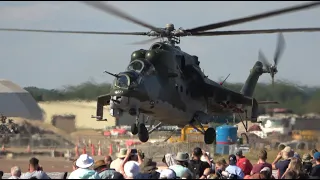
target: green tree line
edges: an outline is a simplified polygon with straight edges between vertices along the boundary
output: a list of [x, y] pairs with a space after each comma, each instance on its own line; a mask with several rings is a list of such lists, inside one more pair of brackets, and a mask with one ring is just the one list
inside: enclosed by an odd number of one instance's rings
[[[261, 105], [260, 107], [261, 109], [278, 107], [290, 109], [299, 114], [313, 112], [320, 113], [320, 88], [314, 87], [300, 87], [294, 84], [287, 83], [281, 82], [277, 82], [274, 86], [267, 84], [258, 84], [255, 90], [254, 97], [259, 101], [267, 100], [270, 101], [277, 101], [281, 104], [275, 105]], [[103, 83], [99, 84], [90, 82], [85, 82], [78, 85], [70, 86], [66, 86], [61, 89], [47, 89], [35, 87], [25, 87], [25, 89], [33, 96], [36, 101], [48, 101], [81, 100], [96, 100], [97, 96], [108, 93], [110, 89], [111, 85], [108, 83]], [[223, 85], [237, 92], [239, 92], [243, 84], [239, 83], [226, 83]]]

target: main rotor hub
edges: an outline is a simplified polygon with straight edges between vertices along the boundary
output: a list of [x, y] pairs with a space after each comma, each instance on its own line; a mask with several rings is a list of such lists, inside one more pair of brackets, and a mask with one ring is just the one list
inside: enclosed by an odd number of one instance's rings
[[172, 31], [174, 30], [174, 25], [170, 23], [169, 24], [165, 24], [167, 25], [165, 26], [167, 30]]

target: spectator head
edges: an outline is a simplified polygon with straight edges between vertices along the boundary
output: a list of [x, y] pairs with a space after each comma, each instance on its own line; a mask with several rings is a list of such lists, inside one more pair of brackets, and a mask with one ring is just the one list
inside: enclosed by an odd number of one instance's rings
[[111, 165], [112, 160], [111, 156], [105, 156], [105, 159], [104, 160], [108, 168], [110, 168], [110, 163]]
[[21, 171], [20, 167], [16, 166], [13, 166], [11, 169], [11, 176], [20, 177], [21, 175]]
[[173, 159], [175, 159], [173, 155], [174, 154], [167, 153], [169, 154], [164, 155], [163, 160], [162, 158], [162, 162], [166, 164], [168, 168], [169, 167], [173, 165], [175, 165], [175, 160]]
[[197, 147], [195, 149], [194, 147], [193, 153], [193, 157], [199, 159], [199, 161], [202, 155], [203, 155], [202, 150], [201, 148]]
[[291, 157], [291, 160], [288, 166], [288, 170], [295, 172], [296, 174], [300, 174], [300, 173], [302, 169], [302, 163], [300, 159], [298, 158], [293, 157], [292, 159]]
[[229, 165], [236, 165], [237, 161], [237, 159], [235, 155], [233, 154], [232, 153], [229, 157]]
[[316, 152], [315, 154], [314, 152], [313, 158], [318, 162], [320, 162], [320, 152]]
[[269, 167], [265, 167], [260, 170], [260, 174], [261, 174], [267, 179], [271, 179], [272, 172], [270, 168]]
[[132, 178], [133, 178], [137, 175], [139, 174], [140, 170], [139, 164], [135, 161], [129, 161], [125, 163], [124, 168], [124, 172], [127, 177], [131, 179]]
[[293, 157], [300, 159], [301, 159], [301, 158], [299, 154], [300, 153], [295, 152], [294, 153]]
[[95, 162], [94, 161], [93, 169], [98, 172], [99, 172], [103, 169], [106, 169], [107, 167], [107, 166], [104, 160], [99, 160]]
[[317, 152], [319, 151], [316, 149], [312, 149], [310, 153], [313, 159], [313, 155]]
[[39, 160], [36, 158], [34, 157], [30, 159], [29, 162], [29, 170], [32, 171], [36, 171], [40, 168], [39, 164]]
[[119, 152], [118, 154], [117, 152], [117, 158], [122, 159], [124, 159], [125, 158], [127, 153], [127, 149], [125, 148], [121, 148]]
[[124, 176], [120, 173], [116, 171], [114, 172], [113, 173], [113, 177], [112, 175], [111, 179], [125, 179]]
[[243, 157], [243, 153], [242, 150], [238, 150], [236, 153], [236, 158], [238, 159]]
[[265, 161], [267, 160], [267, 151], [264, 149], [263, 149], [259, 151], [258, 156], [259, 159]]
[[146, 158], [140, 166], [140, 172], [143, 173], [150, 173], [158, 169], [157, 167], [157, 163], [151, 160], [153, 159], [150, 158]]
[[225, 159], [223, 158], [221, 158], [217, 160], [215, 164], [216, 171], [220, 170], [224, 171], [227, 166], [227, 163]]
[[81, 156], [77, 159], [76, 164], [77, 167], [82, 169], [86, 169], [90, 167], [94, 164], [94, 162], [93, 158], [89, 156], [86, 154], [81, 154], [83, 155], [79, 155]]
[[176, 163], [181, 165], [189, 161], [189, 155], [187, 153], [183, 152], [178, 152], [175, 158], [175, 160], [178, 162]]
[[162, 170], [160, 174], [160, 178], [158, 179], [176, 179], [176, 173], [171, 169], [166, 169]]
[[282, 153], [282, 157], [283, 159], [287, 159], [293, 157], [294, 153], [290, 146], [286, 146], [281, 152]]
[[284, 179], [297, 179], [297, 175], [298, 176], [296, 172], [290, 170], [288, 171], [287, 172], [285, 175]]
[[312, 161], [312, 158], [310, 154], [304, 154], [302, 158], [302, 162], [304, 163], [308, 163]]

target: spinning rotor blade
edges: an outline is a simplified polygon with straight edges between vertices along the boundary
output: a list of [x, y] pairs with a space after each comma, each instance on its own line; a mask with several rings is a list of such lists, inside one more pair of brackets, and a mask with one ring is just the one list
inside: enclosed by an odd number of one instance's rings
[[257, 20], [282, 14], [292, 12], [310, 8], [320, 5], [320, 2], [318, 1], [316, 2], [306, 3], [289, 7], [280, 9], [278, 10], [270, 11], [263, 13], [249, 16], [242, 18], [234, 19], [217, 23], [212, 24], [198, 27], [186, 30], [188, 32], [192, 33], [197, 32], [201, 32], [216, 29], [229, 26], [243, 23]]
[[136, 45], [147, 44], [157, 40], [161, 38], [159, 37], [155, 37], [150, 39], [145, 40], [132, 43], [129, 44], [131, 45]]
[[271, 66], [272, 66], [268, 61], [266, 57], [262, 51], [260, 50], [259, 49], [259, 54], [258, 59], [261, 63], [262, 61], [262, 64], [267, 68], [265, 69], [270, 70]]
[[289, 33], [298, 32], [319, 32], [320, 30], [320, 28], [286, 28], [284, 29], [270, 29], [252, 30], [241, 30], [229, 31], [225, 31], [199, 32], [192, 33], [192, 36], [214, 36], [231, 35], [236, 35], [255, 34], [263, 34], [283, 32]]
[[12, 31], [29, 32], [36, 32], [53, 33], [60, 33], [83, 34], [101, 34], [108, 35], [106, 34], [115, 35], [147, 35], [147, 33], [143, 32], [108, 32], [90, 31], [72, 31], [54, 30], [44, 30], [26, 29], [16, 29], [0, 28], [0, 31]]
[[136, 24], [147, 28], [157, 32], [160, 32], [159, 29], [151, 25], [141, 21], [127, 14], [116, 8], [111, 6], [110, 4], [106, 4], [100, 1], [78, 1], [84, 3], [97, 9], [101, 10], [105, 12], [121, 18]]
[[284, 37], [282, 33], [279, 33], [278, 38], [277, 45], [274, 57], [274, 66], [276, 67], [279, 61], [279, 59], [283, 53], [285, 46], [285, 42]]

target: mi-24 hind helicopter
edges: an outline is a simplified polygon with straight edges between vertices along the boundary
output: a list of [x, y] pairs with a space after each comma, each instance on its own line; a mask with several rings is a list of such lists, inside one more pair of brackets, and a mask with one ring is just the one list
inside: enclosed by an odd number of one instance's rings
[[[96, 1], [85, 1], [84, 3], [110, 14], [111, 14], [152, 30], [148, 32], [123, 32], [69, 31], [44, 30], [22, 29], [8, 29], [0, 28], [3, 31], [17, 31], [62, 33], [132, 35], [154, 36], [155, 38], [144, 41], [144, 43], [160, 40], [152, 45], [149, 49], [140, 49], [132, 53], [130, 62], [125, 71], [115, 74], [105, 71], [109, 74], [115, 77], [111, 90], [109, 94], [99, 96], [97, 100], [97, 110], [95, 118], [100, 121], [103, 121], [103, 107], [110, 104], [110, 114], [116, 117], [121, 116], [123, 112], [127, 112], [131, 115], [136, 117], [136, 122], [133, 122], [131, 130], [133, 134], [138, 134], [140, 141], [147, 142], [151, 133], [163, 124], [172, 125], [176, 125], [182, 127], [188, 124], [192, 126], [204, 135], [204, 142], [211, 145], [215, 140], [215, 128], [209, 128], [205, 131], [201, 124], [207, 124], [214, 121], [214, 116], [223, 115], [233, 113], [241, 114], [246, 113], [247, 107], [251, 107], [251, 114], [250, 121], [257, 122], [258, 104], [277, 103], [268, 101], [258, 102], [253, 96], [254, 90], [259, 78], [262, 74], [267, 73], [271, 75], [273, 82], [274, 76], [277, 72], [277, 65], [284, 48], [284, 39], [281, 33], [279, 36], [273, 66], [268, 62], [262, 52], [259, 52], [259, 59], [254, 65], [240, 93], [225, 88], [222, 83], [218, 83], [211, 80], [204, 74], [200, 67], [200, 62], [197, 56], [188, 54], [175, 45], [180, 43], [180, 37], [189, 36], [212, 36], [231, 35], [256, 34], [284, 32], [313, 32], [320, 31], [320, 28], [265, 29], [259, 30], [213, 31], [207, 31], [211, 30], [247, 22], [314, 7], [320, 5], [320, 2], [312, 2], [241, 18], [230, 20], [189, 29], [180, 28], [176, 30], [173, 24], [169, 24], [164, 28], [157, 28], [141, 21], [123, 12], [108, 4]], [[143, 122], [139, 120], [140, 114], [146, 115], [149, 119], [151, 123], [150, 128], [154, 125], [155, 120], [159, 121], [159, 124], [148, 130]], [[246, 129], [248, 127], [243, 123]]]

